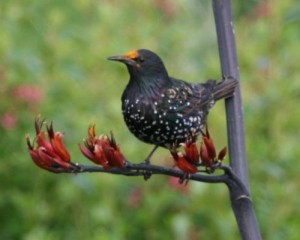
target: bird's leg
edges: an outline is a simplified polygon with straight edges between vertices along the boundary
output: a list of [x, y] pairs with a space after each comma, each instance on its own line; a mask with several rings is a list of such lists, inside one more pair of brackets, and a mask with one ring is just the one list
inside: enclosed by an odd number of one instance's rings
[[143, 163], [148, 165], [149, 163], [150, 165], [150, 160], [152, 156], [159, 146], [157, 145], [156, 144], [149, 154], [145, 159]]
[[[150, 160], [152, 156], [159, 146], [157, 145], [154, 146], [154, 147], [143, 162], [140, 164], [144, 164], [148, 165], [150, 164]], [[146, 180], [146, 181], [151, 177], [152, 173], [150, 171], [146, 171], [142, 174], [144, 175], [144, 180]]]

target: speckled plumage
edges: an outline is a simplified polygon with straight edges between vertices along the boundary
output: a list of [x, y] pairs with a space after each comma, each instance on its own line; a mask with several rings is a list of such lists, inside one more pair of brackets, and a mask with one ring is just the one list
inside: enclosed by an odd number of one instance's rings
[[215, 101], [232, 95], [237, 81], [232, 78], [228, 78], [218, 83], [214, 80], [209, 80], [204, 83], [190, 83], [170, 77], [161, 59], [154, 53], [148, 50], [142, 49], [136, 51], [132, 51], [124, 55], [111, 57], [108, 59], [113, 60], [120, 61], [126, 64], [130, 75], [130, 80], [123, 93], [122, 98], [122, 110], [125, 121], [129, 129], [136, 137], [144, 142], [163, 147], [169, 148], [176, 144], [184, 142], [191, 133], [198, 135], [201, 133], [201, 129], [205, 126], [208, 113]]

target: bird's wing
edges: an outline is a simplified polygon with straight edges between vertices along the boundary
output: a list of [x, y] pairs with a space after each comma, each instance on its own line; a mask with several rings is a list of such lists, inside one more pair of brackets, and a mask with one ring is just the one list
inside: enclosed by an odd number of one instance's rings
[[159, 104], [159, 108], [164, 110], [168, 112], [168, 114], [174, 113], [179, 114], [187, 115], [195, 113], [201, 110], [201, 111], [207, 112], [211, 106], [211, 97], [212, 89], [215, 83], [210, 82], [194, 84], [189, 83], [179, 80], [172, 78], [172, 84], [165, 88], [162, 94], [161, 102], [160, 100]]

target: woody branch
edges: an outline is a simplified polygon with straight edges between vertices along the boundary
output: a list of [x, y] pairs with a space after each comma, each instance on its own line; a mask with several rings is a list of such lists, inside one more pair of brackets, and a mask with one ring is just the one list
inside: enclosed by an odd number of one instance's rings
[[[116, 142], [112, 132], [110, 137], [106, 135], [96, 136], [95, 125], [90, 126], [88, 130], [88, 135], [83, 145], [79, 145], [80, 149], [84, 156], [96, 164], [102, 166], [92, 166], [71, 162], [71, 156], [64, 144], [63, 139], [64, 135], [60, 132], [55, 132], [52, 123], [48, 124], [43, 120], [38, 117], [35, 121], [36, 138], [33, 142], [27, 137], [28, 150], [33, 161], [37, 166], [45, 170], [55, 173], [74, 173], [97, 172], [129, 176], [143, 176], [146, 180], [152, 175], [165, 175], [178, 177], [181, 183], [186, 183], [190, 180], [209, 183], [225, 183], [229, 188], [233, 190], [235, 198], [237, 199], [243, 196], [249, 198], [249, 194], [246, 188], [230, 167], [222, 164], [224, 158], [226, 153], [226, 148], [223, 148], [217, 156], [213, 141], [207, 129], [203, 136], [203, 142], [200, 147], [199, 152], [196, 143], [196, 138], [192, 136], [182, 145], [184, 149], [184, 153], [180, 152], [175, 148], [170, 151], [174, 159], [177, 168], [168, 167], [142, 163], [137, 164], [129, 161], [125, 158]], [[216, 171], [223, 171], [223, 173], [218, 175], [211, 175]], [[45, 125], [46, 131], [42, 130]]]

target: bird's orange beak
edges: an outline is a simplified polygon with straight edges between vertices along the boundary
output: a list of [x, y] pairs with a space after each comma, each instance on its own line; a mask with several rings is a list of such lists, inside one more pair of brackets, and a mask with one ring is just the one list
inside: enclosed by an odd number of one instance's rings
[[134, 50], [132, 51], [131, 51], [125, 54], [121, 55], [112, 56], [107, 58], [109, 60], [122, 62], [126, 64], [127, 65], [137, 66], [137, 64], [135, 60], [136, 59], [140, 56], [139, 55], [138, 51]]

